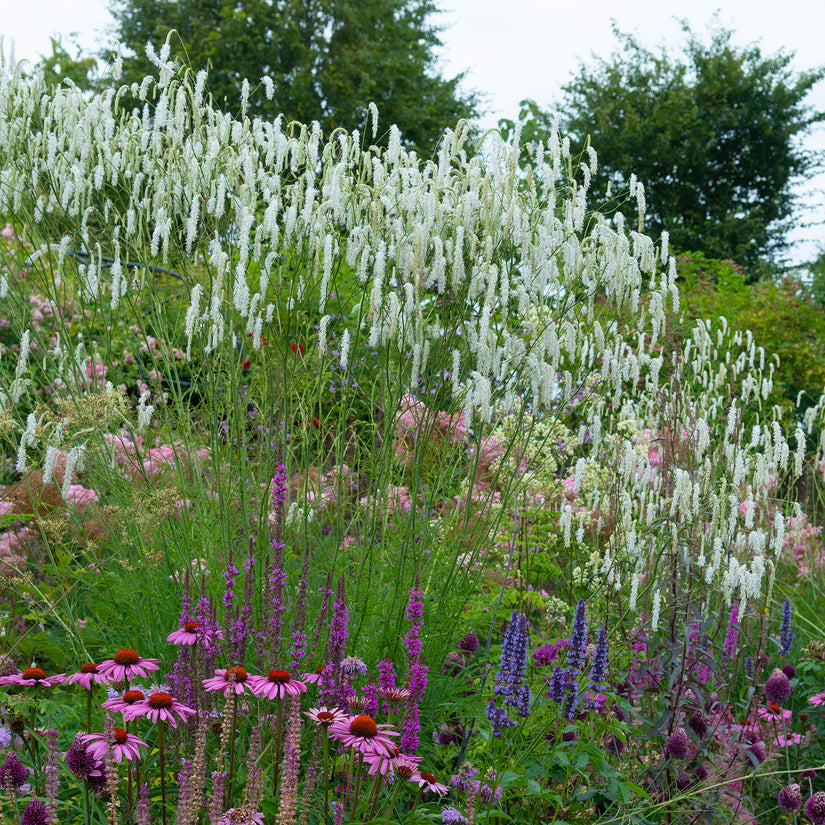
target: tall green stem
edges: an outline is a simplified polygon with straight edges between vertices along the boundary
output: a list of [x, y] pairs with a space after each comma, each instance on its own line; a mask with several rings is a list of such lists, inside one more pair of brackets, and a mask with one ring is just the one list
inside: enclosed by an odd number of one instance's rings
[[283, 700], [281, 696], [278, 696], [277, 701], [276, 745], [276, 750], [273, 775], [273, 799], [277, 799], [277, 792], [279, 776], [279, 772], [282, 755], [282, 748]]
[[160, 770], [162, 805], [162, 817], [163, 825], [167, 825], [166, 785], [165, 780], [165, 723], [162, 719], [158, 721], [159, 729], [159, 748]]
[[225, 793], [225, 800], [228, 806], [231, 795], [231, 790], [234, 771], [235, 745], [237, 714], [237, 693], [234, 692], [234, 684], [233, 682], [232, 707], [232, 718], [230, 736], [230, 756], [229, 769]]

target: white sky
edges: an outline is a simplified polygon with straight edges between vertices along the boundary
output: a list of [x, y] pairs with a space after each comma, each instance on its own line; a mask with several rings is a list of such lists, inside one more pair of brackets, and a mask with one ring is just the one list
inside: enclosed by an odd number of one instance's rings
[[[652, 48], [661, 43], [673, 45], [684, 41], [677, 18], [686, 18], [694, 30], [703, 31], [717, 9], [720, 22], [735, 31], [735, 42], [739, 47], [758, 40], [766, 55], [782, 49], [796, 53], [794, 67], [801, 71], [825, 63], [825, 4], [819, 0], [671, 0], [591, 0], [583, 7], [570, 0], [435, 0], [444, 13], [434, 19], [444, 26], [443, 73], [449, 77], [467, 69], [466, 86], [486, 94], [484, 126], [495, 126], [499, 117], [516, 117], [520, 99], [532, 98], [548, 108], [559, 96], [561, 85], [568, 81], [581, 61], [589, 61], [593, 53], [607, 57], [616, 45], [610, 29], [613, 17], [621, 30], [635, 32], [644, 46]], [[49, 34], [63, 34], [65, 44], [69, 34], [75, 32], [82, 47], [92, 50], [107, 41], [105, 31], [110, 22], [106, 0], [5, 0], [0, 22], [6, 54], [13, 40], [16, 59], [36, 59], [41, 53], [50, 53]], [[817, 243], [825, 244], [825, 175], [821, 175], [805, 187], [813, 208], [804, 218], [815, 225], [797, 229], [792, 237], [798, 244], [793, 258], [800, 260], [815, 253]], [[808, 99], [811, 104], [825, 111], [825, 82], [820, 83]], [[807, 142], [810, 147], [825, 150], [825, 128]]]

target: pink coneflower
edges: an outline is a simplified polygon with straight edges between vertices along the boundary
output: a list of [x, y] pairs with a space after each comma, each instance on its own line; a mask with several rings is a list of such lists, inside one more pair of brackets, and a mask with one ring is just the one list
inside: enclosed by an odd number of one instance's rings
[[75, 683], [80, 685], [87, 690], [91, 690], [94, 684], [108, 684], [110, 680], [108, 674], [100, 672], [99, 666], [93, 663], [89, 663], [81, 666], [79, 671], [66, 677], [66, 683]]
[[782, 748], [792, 745], [797, 745], [803, 742], [805, 738], [803, 734], [787, 732], [787, 733], [779, 735], [774, 742], [775, 747]]
[[[133, 689], [126, 691], [122, 697], [114, 697], [107, 700], [102, 703], [102, 707], [111, 711], [123, 713], [125, 721], [130, 721], [131, 718], [136, 718], [132, 714], [135, 705], [145, 701], [146, 697], [142, 690]], [[143, 715], [138, 712], [138, 716]]]
[[301, 674], [301, 680], [306, 684], [316, 684], [321, 680], [323, 675], [324, 667], [318, 667], [314, 672], [310, 673], [305, 673]]
[[58, 674], [47, 678], [45, 671], [38, 667], [26, 668], [22, 673], [9, 675], [0, 678], [0, 685], [9, 686], [31, 686], [38, 685], [46, 687], [63, 684], [66, 680], [65, 674]]
[[242, 808], [232, 808], [217, 820], [217, 825], [264, 825], [264, 814], [260, 812], [248, 812]]
[[178, 715], [180, 719], [185, 721], [186, 717], [195, 714], [195, 710], [184, 705], [163, 691], [151, 694], [145, 701], [135, 703], [129, 713], [129, 719], [148, 717], [152, 722], [165, 721], [170, 723], [172, 727], [176, 729], [176, 720], [174, 714]]
[[432, 792], [442, 797], [449, 792], [448, 786], [438, 782], [435, 776], [427, 772], [420, 771], [418, 779], [411, 780], [417, 782], [422, 789], [425, 796], [428, 792]]
[[248, 680], [250, 690], [255, 696], [273, 699], [278, 698], [282, 699], [286, 696], [296, 696], [308, 689], [303, 681], [292, 679], [287, 671], [281, 670], [271, 670], [267, 676], [250, 676]]
[[378, 725], [371, 716], [361, 714], [332, 724], [330, 728], [330, 734], [346, 746], [354, 748], [365, 755], [373, 754], [392, 756], [397, 749], [389, 736], [400, 736], [399, 732], [393, 730], [391, 725]]
[[213, 638], [219, 638], [223, 635], [220, 630], [214, 631], [205, 630], [201, 622], [193, 621], [187, 621], [179, 630], [175, 631], [167, 636], [167, 641], [174, 644], [181, 645], [192, 645], [198, 643], [205, 644], [210, 647]]
[[825, 692], [816, 695], [809, 698], [809, 702], [815, 706], [820, 706], [825, 705]]
[[[221, 691], [225, 694], [233, 691], [237, 694], [241, 694], [251, 687], [247, 683], [250, 677], [246, 670], [242, 667], [238, 666], [232, 666], [224, 670], [215, 670], [215, 676], [209, 679], [202, 680], [202, 683], [207, 690], [212, 691]], [[231, 682], [230, 678], [234, 673], [234, 678]]]
[[[118, 727], [112, 729], [113, 735], [112, 751], [116, 762], [120, 762], [124, 758], [129, 762], [140, 757], [139, 746], [148, 747], [148, 745], [136, 736]], [[104, 734], [87, 734], [80, 737], [81, 742], [86, 745], [87, 753], [101, 761], [105, 760], [107, 752], [107, 744]]]
[[99, 672], [106, 674], [111, 681], [119, 682], [129, 680], [137, 676], [144, 678], [148, 677], [147, 671], [157, 670], [161, 659], [153, 658], [142, 658], [133, 649], [120, 649], [111, 660], [104, 660], [98, 667]]
[[336, 708], [329, 709], [325, 707], [313, 708], [303, 714], [317, 724], [323, 726], [327, 727], [337, 722], [345, 721], [348, 718], [346, 714]]
[[368, 766], [369, 775], [379, 774], [383, 776], [394, 777], [397, 773], [402, 779], [414, 781], [418, 774], [418, 764], [422, 757], [408, 756], [400, 753], [397, 747], [393, 746], [391, 754], [387, 756], [378, 754], [364, 754], [364, 761]]
[[780, 721], [784, 720], [787, 721], [791, 719], [792, 715], [792, 711], [788, 709], [784, 709], [784, 710], [774, 703], [765, 707], [759, 707], [757, 711], [758, 717], [762, 719]]

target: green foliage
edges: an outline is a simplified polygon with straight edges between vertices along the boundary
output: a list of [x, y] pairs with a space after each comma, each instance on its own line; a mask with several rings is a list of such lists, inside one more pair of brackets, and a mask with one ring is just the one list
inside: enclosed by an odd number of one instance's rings
[[[731, 258], [753, 269], [760, 257], [774, 259], [785, 246], [785, 232], [795, 204], [792, 183], [815, 166], [815, 158], [799, 147], [798, 139], [825, 116], [803, 104], [810, 90], [825, 74], [822, 68], [796, 74], [790, 67], [794, 54], [763, 55], [757, 44], [738, 49], [730, 42], [734, 33], [718, 26], [712, 29], [707, 43], [684, 24], [688, 39], [681, 55], [647, 50], [633, 36], [614, 30], [620, 47], [609, 59], [598, 58], [594, 66], [582, 65], [576, 77], [565, 86], [562, 107], [565, 127], [584, 145], [589, 140], [598, 153], [600, 169], [593, 182], [592, 198], [607, 200], [610, 189], [615, 193], [626, 192], [633, 171], [644, 185], [647, 204], [646, 232], [654, 237], [666, 229], [673, 245], [681, 249], [696, 249], [713, 258]], [[544, 138], [553, 119], [532, 101], [524, 101], [520, 116], [525, 141]], [[512, 121], [501, 125], [512, 130]]]
[[677, 269], [680, 279], [682, 309], [691, 318], [726, 318], [733, 328], [751, 331], [757, 344], [765, 349], [766, 360], [777, 354], [782, 368], [775, 373], [773, 389], [766, 404], [794, 405], [801, 392], [803, 409], [818, 398], [825, 383], [825, 313], [804, 284], [789, 277], [779, 280], [767, 280], [748, 287], [746, 271], [729, 260], [710, 259], [701, 253], [691, 252], [677, 257]]
[[84, 56], [81, 48], [75, 43], [74, 58], [63, 44], [60, 37], [50, 37], [52, 53], [48, 56], [43, 55], [36, 66], [43, 71], [47, 84], [56, 85], [68, 80], [84, 91], [91, 91], [96, 88], [98, 71], [97, 60], [92, 56]]
[[[319, 122], [327, 134], [335, 128], [363, 129], [368, 120], [368, 103], [377, 103], [383, 124], [397, 123], [404, 141], [429, 156], [446, 126], [476, 115], [476, 94], [462, 95], [458, 88], [462, 75], [447, 80], [437, 74], [435, 52], [441, 45], [438, 28], [429, 21], [437, 6], [430, 0], [311, 0], [307, 2], [254, 0], [239, 6], [208, 0], [112, 0], [116, 36], [135, 53], [124, 61], [124, 81], [140, 81], [152, 68], [143, 53], [147, 40], [159, 46], [174, 28], [184, 47], [186, 59], [195, 70], [209, 67], [209, 87], [219, 107], [237, 107], [244, 77], [250, 80], [249, 114], [273, 118], [282, 112], [288, 121]], [[270, 100], [259, 81], [263, 74], [271, 78], [275, 86]]]

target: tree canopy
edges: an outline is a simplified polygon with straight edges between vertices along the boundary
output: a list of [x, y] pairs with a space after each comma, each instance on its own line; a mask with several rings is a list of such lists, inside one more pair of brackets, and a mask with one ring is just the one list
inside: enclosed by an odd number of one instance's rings
[[[796, 202], [793, 183], [817, 164], [817, 159], [800, 146], [800, 137], [825, 116], [804, 103], [809, 91], [825, 74], [824, 68], [798, 73], [791, 68], [793, 55], [782, 51], [766, 57], [755, 43], [741, 49], [732, 44], [732, 31], [713, 27], [707, 42], [682, 24], [688, 38], [681, 54], [646, 49], [631, 35], [614, 30], [620, 46], [608, 59], [596, 58], [594, 65], [581, 64], [577, 74], [564, 88], [560, 109], [565, 127], [582, 148], [588, 139], [598, 154], [600, 170], [593, 183], [593, 198], [621, 194], [634, 172], [644, 184], [647, 207], [646, 231], [655, 235], [666, 229], [675, 248], [697, 250], [712, 258], [729, 258], [752, 266], [761, 258], [776, 260], [785, 246], [785, 235]], [[523, 101], [521, 115], [525, 140], [535, 140], [548, 131], [553, 118], [532, 101]]]
[[[162, 43], [172, 29], [176, 30], [192, 69], [209, 68], [209, 88], [217, 104], [235, 110], [240, 99], [242, 79], [247, 78], [252, 86], [249, 102], [249, 113], [272, 117], [282, 113], [289, 120], [318, 121], [327, 133], [336, 128], [364, 128], [370, 101], [378, 106], [383, 124], [396, 123], [406, 143], [429, 155], [445, 129], [476, 114], [477, 99], [474, 93], [463, 95], [458, 88], [462, 75], [447, 80], [437, 73], [435, 50], [440, 46], [439, 28], [430, 21], [437, 8], [432, 0], [244, 0], [228, 4], [222, 0], [111, 0], [116, 36], [133, 53], [124, 60], [124, 80], [139, 81], [151, 68], [143, 53], [147, 42]], [[274, 85], [268, 89], [259, 82], [262, 76], [270, 77]]]

